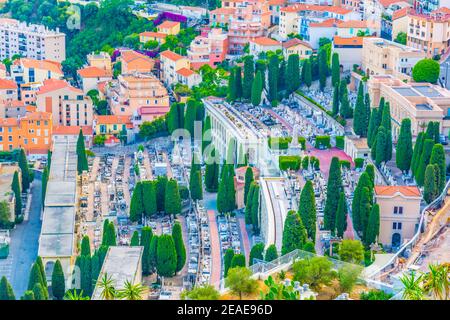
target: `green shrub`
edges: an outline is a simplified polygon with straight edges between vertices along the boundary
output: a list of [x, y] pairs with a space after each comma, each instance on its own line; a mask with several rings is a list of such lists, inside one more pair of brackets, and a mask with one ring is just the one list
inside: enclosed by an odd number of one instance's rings
[[350, 169], [351, 165], [350, 161], [346, 160], [340, 160], [341, 168], [345, 168]]
[[296, 171], [300, 169], [301, 157], [299, 156], [280, 156], [279, 159], [279, 169], [283, 171], [292, 170]]
[[315, 148], [327, 148], [327, 149], [331, 147], [330, 140], [330, 136], [316, 136], [315, 143]]
[[284, 150], [288, 149], [289, 145], [289, 144], [292, 140], [292, 137], [269, 137], [268, 142], [269, 148], [276, 150]]
[[364, 159], [362, 158], [358, 158], [354, 159], [355, 164], [355, 168], [362, 168], [364, 163]]
[[345, 137], [343, 136], [336, 136], [336, 147], [342, 150], [344, 149], [345, 145]]

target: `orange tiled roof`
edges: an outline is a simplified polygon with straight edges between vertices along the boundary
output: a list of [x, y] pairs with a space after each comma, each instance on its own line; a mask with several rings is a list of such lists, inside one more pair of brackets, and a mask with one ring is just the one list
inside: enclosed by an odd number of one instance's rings
[[149, 57], [132, 50], [124, 50], [122, 51], [121, 52], [121, 59], [126, 62], [128, 63], [136, 59], [142, 59], [153, 62], [153, 60]]
[[138, 35], [141, 36], [148, 37], [159, 38], [165, 38], [167, 35], [163, 33], [155, 32], [145, 31], [147, 32], [143, 32]]
[[0, 79], [0, 89], [17, 89], [18, 87], [15, 81], [11, 80], [4, 79]]
[[182, 69], [177, 70], [177, 73], [184, 77], [188, 77], [194, 74], [195, 74], [195, 72], [189, 69], [185, 68], [180, 68]]
[[48, 80], [44, 80], [43, 84], [36, 93], [37, 95], [42, 94], [65, 88], [67, 88], [72, 91], [78, 93], [83, 93], [83, 91], [77, 88], [73, 87], [67, 82], [65, 80], [55, 79], [46, 79]]
[[389, 7], [389, 5], [400, 2], [406, 2], [403, 0], [379, 0], [380, 4], [385, 8]]
[[46, 70], [51, 71], [51, 72], [63, 75], [62, 67], [61, 63], [55, 61], [47, 60], [39, 60], [27, 58], [22, 58], [13, 62], [17, 65], [22, 65], [27, 68], [30, 68]]
[[349, 20], [347, 21], [343, 21], [338, 23], [337, 26], [339, 28], [367, 28], [369, 24], [368, 21], [353, 20]]
[[322, 22], [314, 23], [310, 23], [309, 27], [327, 27], [327, 28], [336, 26], [341, 20], [333, 18], [325, 20]]
[[160, 53], [161, 58], [162, 57], [164, 57], [168, 59], [173, 61], [177, 61], [183, 58], [185, 58], [184, 57], [176, 53], [169, 50], [167, 50]]
[[93, 130], [91, 126], [54, 126], [52, 131], [53, 135], [78, 135], [81, 127], [84, 136], [85, 135], [92, 136], [93, 134]]
[[124, 124], [132, 122], [130, 116], [109, 115], [98, 115], [94, 117], [96, 118], [97, 124]]
[[283, 48], [290, 48], [294, 46], [301, 45], [305, 46], [309, 48], [312, 48], [310, 44], [307, 42], [301, 40], [297, 38], [293, 38], [293, 39], [287, 41], [282, 44]]
[[281, 12], [291, 12], [310, 11], [331, 12], [338, 14], [347, 14], [353, 11], [351, 10], [334, 6], [315, 5], [299, 4], [293, 4], [295, 5], [288, 6], [280, 9]]
[[111, 74], [108, 70], [102, 69], [94, 66], [90, 66], [82, 69], [80, 69], [76, 72], [83, 78], [92, 78], [105, 77], [109, 77], [112, 75]]
[[362, 46], [363, 44], [363, 37], [355, 37], [345, 38], [337, 36], [334, 36], [334, 45], [347, 45]]
[[280, 42], [268, 37], [258, 37], [250, 40], [250, 42], [253, 42], [259, 45], [264, 46], [273, 46], [280, 45]]
[[410, 8], [408, 7], [407, 7], [394, 11], [392, 15], [392, 20], [394, 20], [407, 16], [408, 13]]
[[180, 22], [178, 22], [166, 20], [167, 21], [165, 21], [158, 26], [158, 29], [172, 28], [180, 24]]
[[269, 0], [268, 3], [268, 5], [282, 5], [286, 4], [287, 0]]
[[403, 196], [410, 197], [420, 197], [421, 195], [420, 190], [415, 186], [375, 186], [375, 193], [376, 195], [385, 196], [393, 196], [398, 193], [402, 194]]

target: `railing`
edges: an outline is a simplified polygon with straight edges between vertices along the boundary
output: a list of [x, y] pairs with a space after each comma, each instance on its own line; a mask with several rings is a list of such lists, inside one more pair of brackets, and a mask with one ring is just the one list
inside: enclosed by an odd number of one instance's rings
[[420, 236], [422, 227], [423, 227], [426, 216], [428, 210], [432, 209], [436, 209], [446, 197], [450, 186], [450, 180], [449, 180], [443, 190], [441, 194], [433, 201], [429, 204], [423, 208], [417, 230], [413, 237], [406, 243], [399, 248], [399, 249], [390, 260], [373, 272], [366, 277], [372, 278], [374, 277], [384, 270], [391, 266], [398, 257], [409, 247], [413, 247], [419, 238]]

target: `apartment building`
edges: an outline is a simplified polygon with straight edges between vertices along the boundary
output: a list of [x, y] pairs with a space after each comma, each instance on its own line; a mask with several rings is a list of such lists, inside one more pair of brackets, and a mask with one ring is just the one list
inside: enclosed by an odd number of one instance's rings
[[165, 43], [165, 39], [167, 35], [165, 33], [153, 32], [146, 31], [139, 34], [139, 38], [140, 42], [144, 44], [150, 41], [156, 41], [160, 45]]
[[423, 14], [428, 14], [443, 7], [450, 8], [450, 0], [414, 0], [414, 8], [416, 12]]
[[445, 7], [434, 11], [426, 15], [411, 12], [408, 16], [407, 45], [422, 50], [429, 57], [433, 57], [437, 55], [441, 55], [447, 52], [450, 46], [450, 9]]
[[186, 69], [190, 69], [190, 62], [188, 58], [180, 55], [169, 50], [166, 50], [160, 54], [160, 62], [161, 80], [167, 85], [171, 85], [176, 83], [178, 78], [177, 71], [184, 68]]
[[166, 20], [159, 25], [158, 24], [157, 29], [158, 33], [162, 33], [168, 35], [176, 35], [180, 32], [181, 28], [181, 26], [180, 22], [178, 22]]
[[31, 112], [36, 111], [36, 108], [32, 106], [28, 106], [23, 103], [23, 101], [17, 100], [1, 100], [0, 98], [0, 117], [9, 118], [16, 118], [23, 117], [28, 113], [26, 112]]
[[107, 115], [98, 115], [94, 116], [93, 131], [95, 135], [121, 135], [122, 131], [126, 131], [128, 129], [132, 129], [133, 125], [131, 121], [131, 116]]
[[29, 113], [23, 117], [17, 118], [0, 118], [0, 151], [9, 151], [20, 148], [23, 148], [27, 154], [46, 154], [51, 147], [52, 141], [52, 114], [50, 113], [37, 111]]
[[147, 56], [132, 50], [122, 50], [120, 58], [121, 64], [121, 68], [122, 74], [143, 73], [151, 73], [154, 67], [155, 63], [153, 59]]
[[36, 94], [39, 89], [43, 84], [42, 82], [27, 82], [29, 83], [25, 83], [20, 86], [20, 100], [27, 106], [36, 105]]
[[380, 207], [380, 231], [378, 237], [378, 241], [388, 248], [398, 248], [405, 242], [411, 239], [417, 230], [420, 218], [420, 204], [422, 199], [420, 191], [416, 186], [375, 186], [375, 201]]
[[98, 83], [112, 80], [112, 75], [111, 71], [110, 71], [93, 66], [89, 66], [84, 68], [76, 71], [81, 81], [82, 88], [85, 95], [91, 90], [98, 90]]
[[254, 55], [253, 56], [258, 58], [259, 54], [264, 53], [270, 51], [275, 52], [282, 49], [281, 42], [280, 42], [268, 37], [258, 37], [256, 38], [250, 39], [249, 44], [249, 49], [250, 55]]
[[88, 65], [93, 67], [97, 67], [97, 68], [106, 70], [107, 71], [112, 72], [112, 64], [110, 55], [106, 52], [100, 52], [96, 53], [94, 52], [86, 56], [87, 57]]
[[300, 34], [303, 38], [303, 40], [310, 42], [310, 25], [311, 23], [315, 24], [323, 22], [330, 19], [335, 19], [343, 21], [356, 20], [360, 19], [359, 13], [352, 10], [346, 9], [341, 7], [320, 5], [298, 4], [294, 4], [281, 9], [279, 31], [279, 35], [281, 39], [287, 39], [289, 34]]
[[18, 99], [18, 87], [15, 81], [6, 79], [0, 79], [0, 98], [8, 100], [14, 100]]
[[411, 120], [411, 131], [414, 138], [418, 133], [425, 130], [429, 121], [435, 121], [440, 123], [440, 133], [448, 136], [450, 128], [450, 91], [440, 87], [440, 86], [427, 83], [406, 83], [401, 80], [390, 75], [375, 75], [370, 77], [367, 84], [368, 88], [368, 92], [373, 106], [377, 106], [381, 97], [384, 97], [385, 101], [389, 102], [392, 122], [392, 135], [395, 142], [400, 132], [400, 126], [403, 119], [407, 118]]
[[336, 35], [340, 37], [345, 38], [355, 37], [360, 35], [371, 36], [379, 36], [381, 28], [380, 23], [376, 21], [369, 21], [363, 20], [365, 21], [355, 20], [350, 20], [346, 21], [342, 21], [336, 24]]
[[269, 9], [271, 13], [270, 21], [272, 25], [278, 25], [280, 20], [280, 11], [288, 2], [288, 0], [268, 0]]
[[349, 71], [353, 70], [353, 64], [361, 65], [362, 60], [363, 48], [363, 41], [364, 37], [352, 37], [346, 38], [335, 36], [333, 39], [332, 50], [333, 54], [335, 52], [339, 54], [340, 64], [344, 71]]
[[11, 67], [11, 76], [17, 84], [22, 85], [28, 83], [41, 83], [45, 80], [50, 79], [63, 79], [64, 75], [61, 63], [56, 61], [46, 60], [39, 60], [27, 58], [22, 58], [14, 61]]
[[36, 104], [38, 111], [44, 111], [52, 114], [53, 124], [57, 126], [61, 125], [66, 126], [81, 126], [92, 125], [93, 117], [93, 105], [90, 97], [84, 95], [82, 90], [74, 87], [64, 80], [51, 79], [43, 81], [43, 84], [36, 93]]
[[378, 38], [364, 37], [363, 44], [362, 69], [365, 71], [367, 75], [392, 75], [401, 79], [410, 79], [414, 65], [421, 59], [425, 58], [425, 53], [417, 49], [384, 39]]
[[65, 44], [65, 34], [58, 30], [60, 29], [52, 30], [42, 25], [29, 24], [12, 19], [2, 18], [0, 21], [0, 60], [11, 57], [17, 54], [23, 57], [40, 60], [50, 60], [60, 62], [66, 59]]
[[158, 108], [162, 107], [169, 108], [169, 98], [167, 90], [159, 80], [153, 74], [135, 74], [133, 75], [120, 75], [117, 80], [106, 87], [106, 93], [112, 113], [116, 115], [134, 115], [138, 113], [139, 108], [146, 106], [149, 108]]
[[228, 52], [229, 44], [228, 34], [220, 28], [212, 28], [212, 29], [197, 37], [192, 41], [188, 50], [187, 51], [187, 55], [191, 65], [192, 69], [197, 70], [204, 64], [208, 64], [212, 67], [214, 67], [218, 64], [224, 61]]
[[250, 39], [265, 36], [267, 35], [267, 31], [270, 26], [270, 20], [271, 14], [267, 1], [263, 0], [233, 1], [226, 0], [222, 0], [222, 7], [210, 12], [210, 25], [213, 26], [219, 25], [228, 27], [229, 47], [229, 54], [235, 55], [242, 54], [244, 48]]
[[5, 65], [1, 62], [0, 63], [0, 78], [6, 78], [7, 76], [7, 70]]

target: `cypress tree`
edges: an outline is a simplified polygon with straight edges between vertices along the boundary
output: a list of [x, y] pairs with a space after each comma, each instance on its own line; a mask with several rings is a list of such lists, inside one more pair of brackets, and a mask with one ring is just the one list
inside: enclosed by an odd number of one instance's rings
[[420, 157], [423, 146], [424, 139], [425, 135], [425, 133], [421, 132], [417, 135], [416, 141], [414, 145], [414, 148], [411, 163], [411, 168], [413, 175], [415, 174]]
[[340, 67], [339, 54], [336, 52], [334, 52], [332, 56], [332, 85], [336, 87], [339, 83], [340, 81]]
[[134, 231], [130, 241], [130, 246], [139, 246], [140, 240], [138, 231]]
[[408, 117], [402, 120], [400, 132], [397, 143], [396, 154], [396, 164], [399, 169], [405, 172], [409, 171], [411, 164], [412, 156], [413, 152], [412, 147], [411, 121]]
[[278, 90], [278, 75], [279, 61], [278, 56], [274, 54], [269, 59], [268, 73], [269, 85], [269, 101], [273, 101], [277, 100]]
[[185, 264], [186, 260], [186, 251], [183, 239], [182, 234], [181, 224], [179, 222], [175, 222], [175, 223], [172, 230], [172, 236], [174, 243], [177, 257], [176, 272], [178, 272], [182, 270]]
[[306, 59], [303, 65], [304, 73], [303, 81], [308, 88], [311, 86], [312, 82], [312, 70], [311, 63], [309, 59]]
[[387, 131], [386, 134], [386, 141], [385, 158], [386, 163], [392, 159], [392, 150], [393, 146], [392, 139], [392, 135], [391, 131]]
[[234, 169], [232, 164], [224, 164], [222, 167], [221, 177], [218, 189], [217, 200], [217, 210], [221, 213], [226, 213], [230, 212], [234, 210], [236, 205], [235, 198], [234, 175]]
[[138, 181], [135, 186], [132, 195], [130, 203], [130, 219], [132, 222], [136, 222], [141, 220], [144, 212], [144, 206], [142, 200], [143, 200], [142, 191], [142, 182]]
[[375, 161], [377, 166], [380, 166], [382, 162], [386, 161], [386, 144], [387, 146], [386, 139], [386, 131], [384, 127], [380, 126], [377, 134], [375, 148], [376, 146]]
[[149, 253], [150, 271], [153, 272], [156, 270], [157, 266], [157, 253], [158, 241], [159, 237], [157, 235], [153, 235], [151, 240]]
[[185, 113], [184, 124], [184, 129], [186, 129], [189, 133], [192, 140], [194, 137], [194, 124], [197, 117], [197, 110], [196, 108], [197, 104], [195, 100], [191, 98], [190, 97], [187, 101]]
[[341, 97], [340, 106], [340, 113], [343, 118], [348, 119], [352, 117], [353, 112], [350, 106], [348, 95], [347, 83], [344, 81], [342, 81], [339, 88], [339, 93]]
[[440, 131], [439, 127], [440, 125], [438, 121], [437, 121], [435, 122], [434, 123], [434, 137], [435, 143], [440, 143]]
[[368, 129], [370, 118], [371, 108], [371, 104], [370, 97], [368, 93], [367, 94], [366, 92], [364, 101], [365, 103], [365, 117], [364, 122], [365, 126], [366, 138], [367, 136]]
[[90, 241], [89, 236], [85, 235], [82, 239], [81, 246], [81, 250], [80, 254], [82, 255], [91, 256]]
[[300, 217], [296, 211], [289, 211], [285, 220], [282, 238], [282, 254], [284, 255], [297, 249], [302, 249], [305, 242], [307, 238], [307, 233], [302, 221]]
[[313, 185], [311, 180], [308, 180], [301, 191], [299, 203], [299, 208], [298, 212], [305, 227], [307, 232], [308, 237], [314, 241], [315, 241], [316, 229], [316, 207], [314, 190]]
[[202, 101], [196, 101], [196, 120], [202, 122], [202, 124], [205, 118], [205, 107]]
[[328, 71], [327, 54], [325, 50], [325, 49], [321, 48], [320, 47], [318, 55], [318, 59], [319, 63], [318, 64], [319, 76], [319, 80], [320, 90], [323, 91], [326, 86], [326, 84], [327, 77]]
[[359, 178], [358, 183], [354, 191], [354, 194], [352, 202], [352, 216], [353, 226], [355, 230], [361, 233], [364, 231], [363, 224], [363, 218], [361, 218], [361, 212], [360, 210], [361, 206], [361, 202], [362, 192], [363, 188], [372, 188], [373, 186], [370, 176], [367, 172], [363, 172]]
[[21, 178], [22, 188], [21, 190], [25, 192], [29, 187], [31, 180], [29, 172], [28, 162], [25, 153], [24, 149], [20, 149], [18, 164], [21, 171]]
[[259, 70], [256, 74], [255, 78], [253, 80], [251, 88], [251, 102], [253, 106], [258, 106], [261, 102], [261, 98], [263, 86], [262, 83], [262, 76], [260, 71]]
[[100, 261], [99, 253], [97, 252], [95, 252], [91, 259], [91, 269], [92, 283], [94, 284], [94, 288], [97, 282], [100, 272], [101, 268]]
[[282, 60], [279, 63], [278, 75], [277, 88], [278, 92], [282, 91], [286, 89], [286, 70], [287, 68], [286, 63], [284, 59], [280, 59]]
[[81, 128], [80, 130], [77, 142], [77, 152], [78, 160], [77, 162], [78, 174], [80, 174], [84, 171], [88, 171], [88, 164], [86, 154], [84, 139], [84, 138]]
[[274, 260], [278, 258], [278, 254], [276, 246], [273, 244], [271, 244], [267, 249], [265, 255], [265, 261], [269, 262]]
[[203, 198], [203, 193], [202, 182], [201, 171], [196, 171], [193, 176], [190, 182], [190, 192], [192, 200], [202, 200]]
[[150, 217], [156, 214], [157, 212], [156, 190], [156, 185], [155, 181], [142, 181], [142, 196], [143, 212], [146, 217]]
[[143, 227], [141, 233], [140, 246], [144, 247], [143, 251], [142, 262], [142, 272], [145, 276], [150, 274], [150, 246], [151, 240], [153, 236], [152, 228], [148, 227]]
[[339, 105], [340, 101], [339, 90], [339, 83], [337, 83], [334, 85], [333, 94], [333, 99], [332, 110], [332, 114], [335, 116], [339, 114]]
[[42, 207], [44, 207], [45, 202], [45, 198], [47, 186], [49, 175], [48, 166], [46, 166], [43, 171], [42, 176], [42, 192], [41, 196], [42, 200]]
[[172, 236], [164, 234], [159, 237], [157, 243], [157, 271], [160, 276], [171, 277], [175, 274], [177, 265], [177, 255], [174, 242]]
[[224, 260], [224, 278], [226, 278], [228, 273], [229, 268], [230, 270], [232, 259], [233, 261], [234, 254], [234, 250], [231, 248], [230, 248], [225, 251]]
[[37, 263], [33, 263], [30, 273], [29, 278], [27, 290], [33, 290], [35, 284], [43, 285], [44, 279], [42, 279], [42, 275], [38, 265]]
[[172, 103], [166, 117], [167, 121], [166, 120], [167, 124], [168, 131], [171, 135], [176, 129], [179, 129], [179, 120], [181, 116], [179, 113], [180, 108], [178, 103]]
[[0, 301], [5, 300], [16, 300], [13, 290], [10, 284], [7, 280], [5, 276], [3, 276], [0, 281]]
[[376, 131], [377, 130], [376, 125], [378, 114], [378, 110], [375, 108], [374, 107], [371, 111], [370, 116], [368, 129], [367, 138], [367, 142], [369, 147], [372, 147], [372, 145]]
[[425, 139], [423, 145], [422, 153], [418, 162], [417, 172], [415, 174], [416, 182], [419, 186], [423, 186], [424, 182], [424, 178], [426, 167], [429, 164], [432, 151], [434, 144], [434, 140], [430, 139]]
[[157, 211], [162, 213], [165, 209], [165, 203], [166, 187], [168, 180], [167, 176], [163, 175], [165, 176], [158, 176], [157, 180], [156, 181], [156, 191]]
[[107, 227], [106, 238], [106, 245], [109, 246], [115, 246], [117, 245], [116, 236], [115, 227], [113, 222], [110, 222]]
[[389, 102], [385, 102], [383, 107], [381, 120], [381, 124], [380, 125], [384, 127], [386, 130], [387, 131], [392, 131], [391, 116], [390, 111], [390, 107]]
[[91, 257], [89, 256], [80, 256], [80, 285], [81, 289], [86, 296], [91, 296], [93, 287], [92, 278], [92, 274]]
[[369, 188], [368, 187], [364, 187], [361, 192], [360, 211], [360, 218], [361, 226], [363, 234], [363, 239], [366, 239], [365, 238], [369, 216], [371, 209], [372, 205], [371, 200], [371, 192]]
[[236, 100], [237, 96], [236, 89], [236, 84], [235, 73], [236, 75], [235, 69], [232, 69], [230, 72], [228, 86], [228, 100], [232, 102]]
[[266, 61], [264, 60], [257, 60], [255, 63], [255, 74], [259, 73], [258, 72], [258, 71], [261, 73], [262, 85], [263, 90], [266, 86]]
[[255, 182], [252, 182], [249, 187], [249, 191], [246, 198], [245, 197], [246, 202], [245, 213], [245, 221], [247, 225], [253, 224], [252, 223], [252, 201], [255, 188], [256, 184]]
[[437, 179], [436, 174], [435, 165], [431, 164], [428, 164], [426, 168], [424, 180], [424, 199], [427, 203], [431, 203], [436, 197], [438, 194], [438, 187], [436, 183]]
[[434, 123], [435, 122], [432, 121], [428, 122], [426, 132], [427, 139], [433, 139], [434, 141]]
[[369, 246], [373, 243], [375, 243], [376, 239], [379, 234], [380, 224], [380, 211], [379, 204], [374, 204], [370, 212], [370, 213], [366, 230], [365, 239], [365, 246]]
[[376, 186], [375, 185], [375, 169], [373, 165], [371, 164], [367, 164], [365, 172], [367, 173], [369, 177], [371, 182], [372, 182], [372, 187]]
[[231, 268], [240, 267], [246, 267], [246, 263], [245, 256], [242, 254], [234, 254], [234, 255], [231, 261], [230, 270]]
[[54, 266], [52, 274], [52, 293], [56, 300], [62, 300], [64, 296], [65, 292], [65, 279], [63, 271], [62, 266], [59, 260], [57, 260]]
[[254, 190], [252, 196], [251, 212], [251, 216], [253, 228], [253, 232], [256, 234], [260, 233], [259, 232], [259, 192], [260, 188], [258, 184], [254, 182], [255, 183]]
[[432, 164], [436, 165], [439, 170], [437, 178], [439, 183], [437, 186], [438, 194], [444, 189], [446, 182], [446, 166], [445, 153], [444, 148], [442, 144], [437, 143], [433, 146], [432, 150], [429, 163]]
[[41, 284], [40, 283], [36, 283], [33, 288], [32, 291], [34, 296], [34, 300], [47, 300], [46, 295], [45, 297], [44, 289], [43, 289]]
[[219, 165], [216, 160], [215, 157], [215, 149], [213, 149], [211, 153], [211, 160], [207, 161], [206, 160], [205, 173], [205, 178], [204, 176], [205, 184], [205, 189], [209, 192], [217, 192], [218, 188], [219, 171], [220, 171]]
[[246, 205], [247, 203], [247, 196], [250, 189], [250, 186], [253, 181], [254, 181], [254, 177], [252, 168], [249, 166], [248, 166], [245, 173], [245, 177], [244, 192], [244, 201]]
[[347, 227], [347, 206], [344, 192], [340, 193], [339, 201], [337, 209], [336, 218], [336, 226], [337, 236], [342, 238]]
[[166, 182], [167, 183], [165, 191], [165, 210], [166, 214], [176, 216], [176, 215], [181, 213], [181, 198], [179, 192], [177, 180], [171, 179]]
[[14, 207], [15, 215], [16, 217], [20, 216], [22, 212], [22, 208], [21, 189], [21, 185], [20, 187], [18, 172], [16, 171], [14, 172], [11, 188], [14, 194], [15, 198], [15, 209]]
[[107, 233], [109, 222], [108, 218], [107, 220], [106, 218], [103, 223], [102, 234], [102, 243], [100, 244], [104, 245], [107, 245]]
[[367, 130], [368, 128], [366, 124], [365, 120], [367, 116], [366, 113], [366, 109], [364, 99], [364, 94], [362, 82], [361, 81], [359, 87], [358, 91], [357, 100], [355, 105], [354, 116], [353, 127], [355, 134], [365, 137], [367, 134]]
[[241, 67], [237, 66], [235, 68], [235, 76], [236, 98], [241, 100], [243, 92], [242, 83], [242, 71]]
[[262, 243], [256, 243], [252, 248], [250, 252], [249, 260], [249, 264], [250, 266], [256, 263], [257, 262], [253, 259], [264, 260], [264, 255], [263, 257], [264, 251], [264, 244]]
[[202, 153], [205, 152], [206, 147], [210, 145], [211, 141], [211, 119], [209, 115], [204, 119], [204, 123], [202, 127], [203, 132], [202, 133]]
[[245, 56], [244, 59], [244, 66], [243, 89], [243, 97], [244, 99], [248, 99], [251, 97], [252, 93], [252, 84], [254, 81], [254, 66], [253, 57], [251, 56]]
[[32, 290], [26, 290], [22, 298], [20, 299], [23, 300], [35, 300], [34, 294]]
[[327, 194], [324, 211], [324, 226], [326, 230], [330, 230], [333, 234], [335, 230], [336, 213], [339, 200], [340, 193], [342, 190], [342, 181], [340, 165], [339, 158], [333, 157], [331, 162], [327, 186]]
[[287, 69], [286, 68], [287, 73], [286, 81], [287, 81], [288, 92], [291, 93], [295, 91], [299, 88], [300, 84], [300, 72], [299, 74], [300, 67], [299, 63], [300, 63], [298, 54], [292, 54], [288, 56]]

